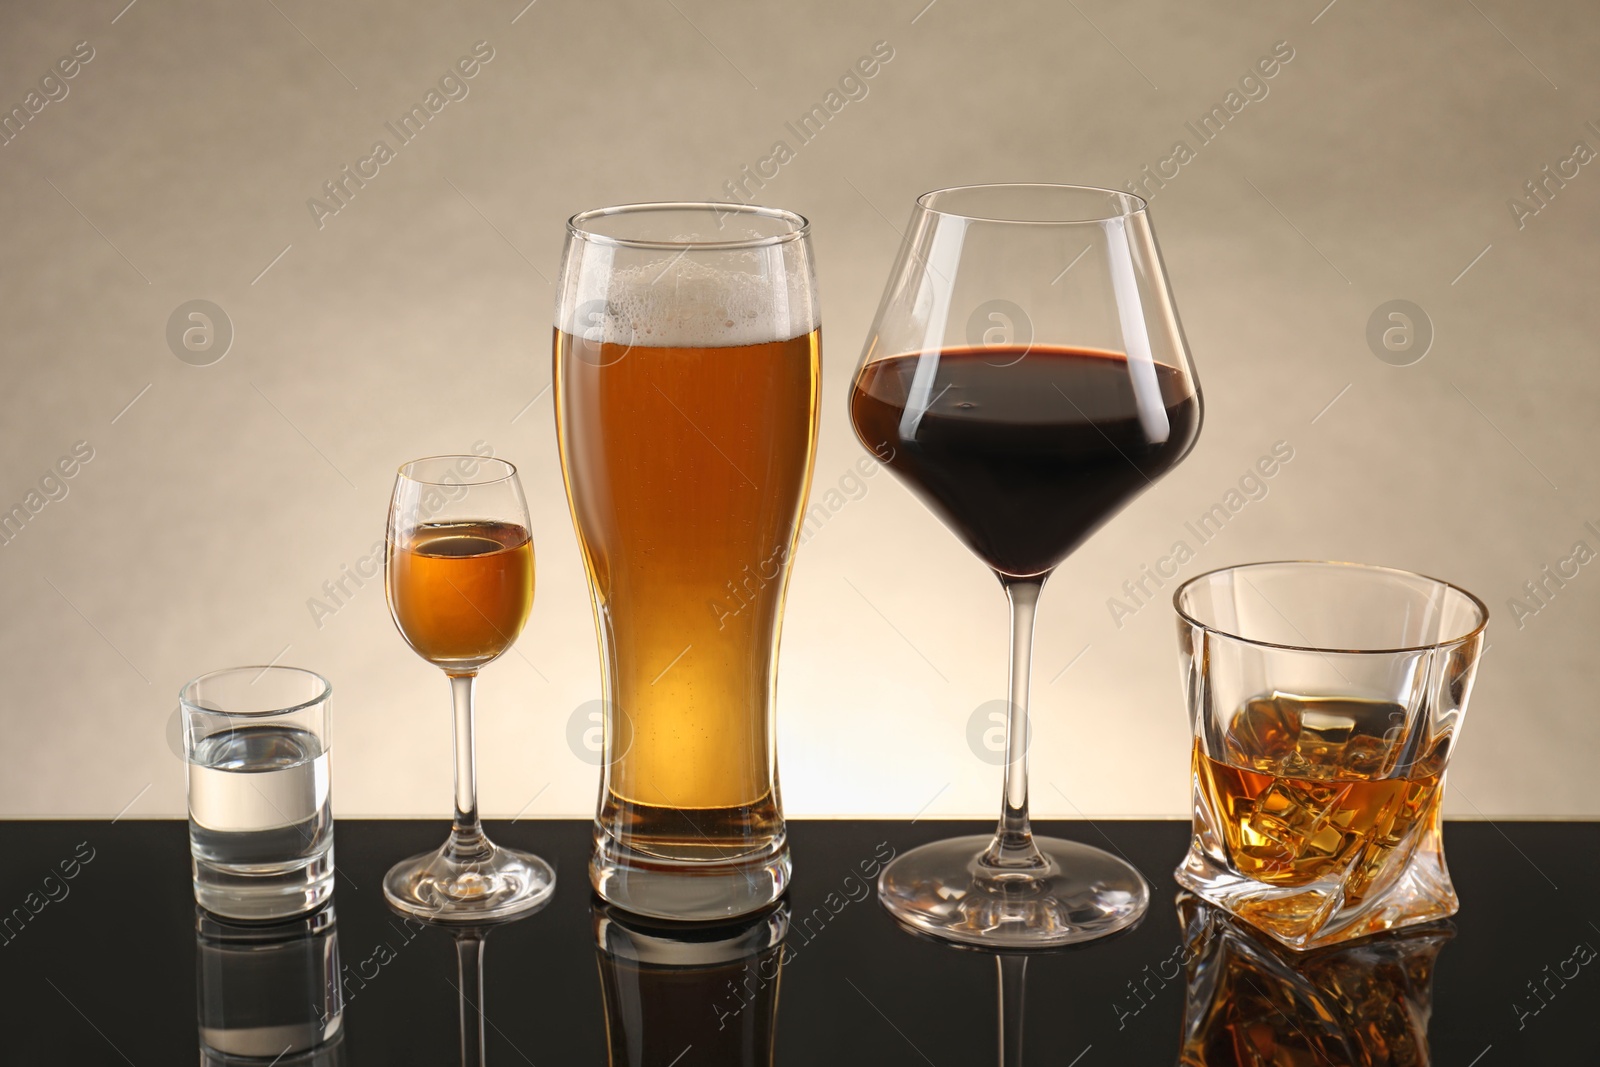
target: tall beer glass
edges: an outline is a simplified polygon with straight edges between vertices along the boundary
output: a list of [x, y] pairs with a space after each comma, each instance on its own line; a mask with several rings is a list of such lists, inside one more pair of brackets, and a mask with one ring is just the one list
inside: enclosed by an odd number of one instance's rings
[[712, 920], [752, 913], [778, 898], [789, 880], [789, 858], [776, 771], [774, 697], [782, 606], [811, 476], [818, 420], [820, 334], [807, 220], [788, 211], [733, 204], [663, 203], [590, 210], [569, 220], [555, 317], [554, 374], [558, 437], [565, 484], [589, 580], [601, 653], [605, 715], [603, 768], [590, 876], [600, 897], [630, 912], [662, 918]]

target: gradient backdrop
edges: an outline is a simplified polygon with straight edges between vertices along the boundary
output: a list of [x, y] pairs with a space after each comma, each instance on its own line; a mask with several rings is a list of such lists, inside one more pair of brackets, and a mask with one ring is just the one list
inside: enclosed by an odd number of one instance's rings
[[[793, 155], [746, 195], [811, 217], [822, 286], [826, 405], [813, 496], [835, 505], [799, 557], [788, 606], [779, 700], [781, 772], [791, 815], [992, 814], [1001, 776], [982, 705], [1004, 696], [1007, 610], [995, 580], [887, 473], [860, 479], [845, 392], [914, 195], [941, 185], [988, 181], [1141, 182], [1151, 206], [1208, 405], [1195, 453], [1067, 563], [1045, 590], [1037, 645], [1033, 799], [1041, 815], [1182, 815], [1187, 809], [1187, 740], [1167, 588], [1115, 616], [1107, 602], [1186, 537], [1197, 551], [1179, 577], [1244, 559], [1327, 556], [1413, 568], [1464, 584], [1491, 604], [1490, 646], [1451, 778], [1450, 811], [1460, 816], [1600, 816], [1593, 774], [1600, 537], [1594, 277], [1600, 205], [1600, 21], [1589, 3], [1432, 0], [1397, 7], [1356, 0], [975, 3], [969, 0], [733, 4], [703, 0], [388, 2], [97, 0], [8, 6], [0, 16], [0, 203], [4, 203], [0, 506], [29, 516], [0, 548], [0, 815], [172, 816], [185, 810], [174, 711], [179, 684], [208, 668], [276, 660], [321, 671], [335, 683], [334, 798], [340, 815], [447, 815], [450, 769], [446, 682], [405, 647], [388, 620], [380, 578], [330, 600], [322, 586], [372, 564], [397, 463], [482, 442], [521, 465], [538, 544], [537, 606], [517, 650], [485, 673], [480, 691], [480, 782], [487, 814], [539, 817], [589, 814], [598, 780], [582, 705], [599, 695], [592, 619], [558, 468], [549, 385], [552, 287], [566, 216], [583, 208], [648, 199], [717, 198], [785, 142]], [[1209, 543], [1196, 547], [1184, 524], [1217, 503], [1276, 445], [1293, 454]], [[394, 154], [339, 206], [322, 189], [383, 139]], [[386, 129], [433, 91], [440, 106], [408, 144]], [[787, 127], [833, 92], [838, 111], [806, 142]], [[193, 300], [210, 301], [212, 330], [182, 336]], [[840, 80], [876, 48], [888, 56], [870, 79]], [[1216, 108], [1228, 121], [1206, 141], [1188, 127]], [[473, 77], [440, 80], [478, 47]], [[1537, 602], [1524, 587], [1564, 568]], [[1274, 76], [1245, 78], [1277, 50]]]

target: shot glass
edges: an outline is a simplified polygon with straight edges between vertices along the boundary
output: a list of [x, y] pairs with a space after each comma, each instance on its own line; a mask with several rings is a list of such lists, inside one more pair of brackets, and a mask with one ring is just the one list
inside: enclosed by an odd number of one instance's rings
[[316, 909], [330, 898], [335, 884], [329, 774], [331, 686], [318, 674], [295, 667], [238, 667], [203, 675], [186, 684], [180, 693], [188, 777], [188, 811], [195, 897], [202, 908], [233, 919], [264, 920], [287, 918]]
[[1309, 949], [1453, 915], [1459, 908], [1442, 849], [1441, 804], [1448, 761], [1468, 703], [1489, 614], [1481, 599], [1448, 583], [1401, 570], [1330, 562], [1272, 562], [1220, 569], [1191, 579], [1175, 595], [1182, 667], [1192, 730], [1193, 832], [1188, 856], [1175, 873], [1179, 884], [1293, 949]]
[[248, 1064], [282, 1067], [329, 1067], [343, 1063], [343, 991], [335, 912], [332, 903], [308, 915], [276, 922], [236, 922], [196, 909], [197, 1009], [202, 1067], [225, 1067]]

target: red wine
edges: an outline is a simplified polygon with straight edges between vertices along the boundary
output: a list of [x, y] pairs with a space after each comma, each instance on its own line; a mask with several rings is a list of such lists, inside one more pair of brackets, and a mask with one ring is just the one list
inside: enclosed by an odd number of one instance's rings
[[1045, 576], [1091, 534], [1186, 455], [1198, 435], [1202, 407], [1197, 388], [1180, 370], [1161, 364], [1131, 364], [1124, 355], [1106, 350], [1038, 346], [958, 348], [884, 358], [862, 368], [851, 395], [851, 417], [859, 439], [897, 473], [974, 552], [1003, 576]]

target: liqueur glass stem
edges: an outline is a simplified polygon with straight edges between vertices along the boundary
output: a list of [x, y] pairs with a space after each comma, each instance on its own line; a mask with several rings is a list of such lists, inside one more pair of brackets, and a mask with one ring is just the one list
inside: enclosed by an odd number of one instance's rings
[[464, 863], [480, 860], [487, 855], [490, 845], [481, 828], [476, 792], [476, 766], [474, 704], [476, 673], [451, 676], [454, 725], [453, 749], [455, 760], [455, 810], [450, 847], [456, 858]]

